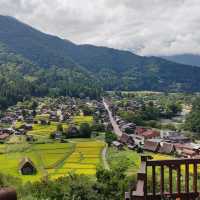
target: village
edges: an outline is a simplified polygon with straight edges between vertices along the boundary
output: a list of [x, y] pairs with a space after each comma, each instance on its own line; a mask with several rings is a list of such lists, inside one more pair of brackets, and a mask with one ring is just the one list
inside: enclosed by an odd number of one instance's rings
[[[79, 98], [65, 97], [51, 98], [47, 97], [43, 98], [37, 98], [19, 103], [9, 108], [1, 114], [0, 123], [0, 158], [2, 161], [6, 159], [10, 166], [5, 170], [2, 165], [2, 170], [8, 171], [9, 174], [21, 177], [24, 181], [37, 180], [43, 177], [49, 177], [56, 178], [65, 175], [71, 171], [81, 174], [94, 175], [99, 164], [103, 165], [107, 169], [112, 168], [120, 163], [122, 158], [129, 160], [128, 168], [132, 175], [138, 169], [139, 159], [141, 155], [163, 155], [162, 159], [174, 157], [181, 158], [198, 158], [200, 155], [200, 145], [198, 141], [179, 130], [169, 129], [165, 129], [165, 127], [174, 127], [165, 125], [161, 128], [138, 124], [137, 122], [128, 120], [120, 116], [120, 112], [140, 109], [145, 106], [141, 104], [141, 100], [128, 100], [128, 104], [115, 104], [126, 100], [126, 98], [121, 98], [108, 94], [103, 99], [97, 100], [92, 100], [88, 98], [81, 99]], [[108, 132], [115, 136], [111, 143], [106, 145]], [[148, 106], [149, 104], [148, 94], [145, 98]], [[180, 114], [178, 113], [172, 117], [177, 118]], [[155, 98], [161, 98], [157, 93]], [[162, 116], [166, 113], [162, 109]], [[15, 157], [15, 162], [13, 163], [13, 157]], [[34, 179], [29, 176], [34, 175]], [[182, 120], [185, 120], [183, 115]], [[37, 153], [40, 152], [40, 157]], [[158, 106], [160, 109], [160, 102]], [[38, 159], [43, 161], [41, 163]], [[187, 109], [190, 104], [188, 103]]]
[[[104, 100], [104, 104], [106, 104], [108, 112], [112, 113], [111, 120], [113, 127], [117, 126], [119, 131], [113, 131], [118, 135], [118, 140], [113, 141], [112, 145], [118, 149], [123, 150], [125, 146], [130, 149], [135, 150], [139, 153], [141, 153], [145, 151], [148, 152], [170, 155], [181, 158], [200, 158], [200, 144], [190, 137], [185, 135], [184, 133], [178, 130], [169, 130], [143, 127], [144, 126], [139, 126], [133, 122], [128, 122], [124, 120], [117, 114], [116, 110], [116, 106], [113, 104], [111, 99], [107, 100]], [[125, 109], [127, 110], [136, 109], [142, 105], [136, 101], [135, 101]]]

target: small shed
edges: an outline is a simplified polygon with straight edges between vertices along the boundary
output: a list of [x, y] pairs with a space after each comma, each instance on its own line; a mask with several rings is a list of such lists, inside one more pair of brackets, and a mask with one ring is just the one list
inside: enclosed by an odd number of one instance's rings
[[148, 151], [157, 152], [158, 151], [160, 147], [160, 143], [158, 142], [157, 142], [146, 140], [144, 144], [144, 145], [143, 149]]
[[26, 157], [22, 159], [19, 165], [19, 170], [22, 175], [32, 175], [37, 173], [37, 172], [36, 168], [34, 164], [29, 158]]

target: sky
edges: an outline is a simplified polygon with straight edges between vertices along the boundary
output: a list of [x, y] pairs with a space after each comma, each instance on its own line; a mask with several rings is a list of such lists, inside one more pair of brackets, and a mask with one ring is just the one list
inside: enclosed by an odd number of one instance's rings
[[0, 0], [0, 14], [12, 16], [40, 30], [72, 41], [79, 44], [92, 44], [100, 46], [106, 46], [121, 49], [129, 50], [140, 55], [170, 55], [190, 53], [193, 54], [200, 54], [200, 0]]

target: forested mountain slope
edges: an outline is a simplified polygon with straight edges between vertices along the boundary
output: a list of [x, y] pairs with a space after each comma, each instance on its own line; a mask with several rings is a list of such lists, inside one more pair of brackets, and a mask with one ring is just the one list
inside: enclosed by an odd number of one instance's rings
[[[30, 95], [65, 95], [88, 96], [95, 97], [99, 96], [101, 92], [101, 87], [105, 90], [144, 90], [167, 91], [185, 91], [189, 92], [200, 91], [200, 68], [187, 65], [179, 64], [156, 57], [144, 57], [136, 55], [128, 51], [123, 51], [110, 48], [87, 45], [78, 45], [63, 39], [43, 33], [11, 17], [5, 16], [0, 16], [0, 79], [2, 85], [0, 93], [2, 102], [8, 102]], [[9, 101], [5, 97], [12, 96]], [[23, 90], [18, 89], [23, 87]]]

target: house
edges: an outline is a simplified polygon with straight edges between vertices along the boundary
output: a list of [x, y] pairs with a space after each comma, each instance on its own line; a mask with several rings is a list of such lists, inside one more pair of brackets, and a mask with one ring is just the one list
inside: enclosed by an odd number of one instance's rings
[[118, 149], [118, 150], [122, 150], [123, 148], [123, 144], [117, 141], [114, 141], [113, 140], [112, 145]]
[[56, 140], [60, 140], [62, 136], [63, 135], [59, 132], [55, 132], [54, 135], [54, 139]]
[[50, 121], [44, 119], [40, 119], [39, 121], [41, 125], [50, 125]]
[[182, 156], [186, 158], [192, 158], [196, 156], [197, 156], [197, 152], [193, 151], [195, 150], [187, 149], [183, 149], [182, 152]]
[[7, 133], [2, 133], [4, 134], [0, 134], [0, 140], [6, 140], [10, 135]]
[[138, 135], [140, 135], [147, 130], [147, 129], [143, 127], [139, 127], [137, 126], [135, 130], [135, 134]]
[[169, 131], [168, 136], [164, 137], [164, 139], [166, 142], [175, 143], [180, 143], [182, 144], [191, 142], [191, 139], [185, 136], [180, 133], [174, 132], [170, 132]]
[[127, 144], [134, 145], [135, 143], [132, 137], [129, 135], [125, 133], [123, 133], [119, 140], [122, 144], [126, 144], [129, 145]]
[[131, 136], [135, 143], [135, 145], [140, 146], [144, 144], [144, 137], [143, 137], [139, 135], [133, 134], [129, 135]]
[[176, 150], [174, 144], [168, 143], [162, 143], [161, 145], [160, 143], [160, 148], [158, 152], [160, 153], [167, 154], [173, 154]]
[[191, 143], [186, 144], [182, 144], [178, 143], [179, 144], [174, 144], [175, 147], [177, 152], [179, 153], [177, 154], [184, 156], [182, 157], [187, 157], [191, 158], [189, 157], [195, 157], [193, 156], [199, 155], [199, 148], [196, 147], [196, 146], [189, 144]]
[[151, 139], [155, 138], [160, 137], [160, 132], [159, 131], [151, 130], [146, 130], [146, 131], [140, 134], [140, 136], [144, 137], [144, 139]]
[[136, 125], [133, 123], [127, 123], [129, 124], [122, 125], [121, 128], [122, 132], [124, 132], [128, 134], [134, 133], [135, 129], [136, 129]]
[[23, 158], [19, 164], [19, 172], [23, 175], [32, 175], [37, 173], [36, 167], [35, 166], [33, 162], [28, 158]]
[[147, 151], [156, 152], [158, 151], [160, 147], [160, 143], [158, 142], [148, 140], [147, 139], [144, 143], [143, 149]]
[[23, 130], [29, 131], [33, 129], [33, 126], [30, 124], [22, 124], [24, 125], [20, 126], [20, 129], [25, 129]]

